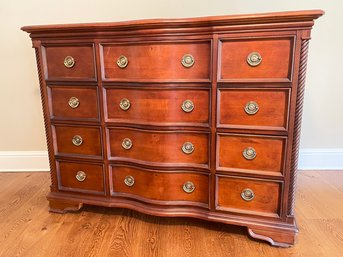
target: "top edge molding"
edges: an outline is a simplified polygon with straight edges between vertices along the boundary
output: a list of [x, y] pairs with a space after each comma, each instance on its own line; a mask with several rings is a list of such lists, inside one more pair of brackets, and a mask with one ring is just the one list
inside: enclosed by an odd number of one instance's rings
[[191, 18], [161, 19], [148, 19], [128, 21], [114, 22], [67, 24], [45, 25], [24, 26], [21, 29], [26, 32], [31, 33], [64, 33], [73, 31], [82, 32], [113, 31], [119, 31], [153, 29], [181, 28], [204, 27], [230, 26], [241, 25], [247, 25], [275, 23], [304, 22], [312, 22], [324, 14], [324, 11], [320, 10], [306, 10], [302, 11], [275, 12], [269, 13], [248, 14], [219, 16], [214, 16]]

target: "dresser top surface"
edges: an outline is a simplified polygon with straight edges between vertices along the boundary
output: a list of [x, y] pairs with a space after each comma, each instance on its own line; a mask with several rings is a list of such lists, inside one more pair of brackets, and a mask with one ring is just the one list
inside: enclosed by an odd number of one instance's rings
[[75, 24], [38, 25], [21, 27], [21, 29], [29, 33], [55, 33], [73, 31], [115, 31], [149, 29], [159, 29], [187, 27], [189, 28], [196, 27], [234, 26], [239, 25], [246, 25], [278, 23], [303, 22], [313, 22], [313, 20], [318, 18], [324, 14], [324, 11], [320, 10], [305, 10], [301, 11], [275, 12], [268, 13], [247, 14], [220, 16], [199, 17], [193, 18], [159, 19], [148, 19], [128, 21], [114, 22], [85, 23]]

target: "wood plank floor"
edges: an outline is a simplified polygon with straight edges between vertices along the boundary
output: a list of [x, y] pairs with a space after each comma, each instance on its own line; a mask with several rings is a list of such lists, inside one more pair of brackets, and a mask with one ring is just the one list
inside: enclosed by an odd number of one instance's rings
[[48, 203], [45, 197], [48, 192], [50, 182], [48, 173], [0, 173], [0, 257], [11, 257], [20, 256], [27, 257], [102, 256], [116, 256], [120, 257], [133, 256], [143, 257], [147, 256], [170, 257], [207, 257], [228, 256], [243, 257], [266, 256], [339, 257], [343, 256], [343, 171], [300, 171], [299, 176], [296, 203], [296, 216], [300, 232], [298, 236], [297, 243], [293, 248], [275, 248], [264, 242], [259, 242], [248, 237], [245, 228], [214, 223], [188, 218], [160, 218], [137, 213], [129, 210], [104, 208], [85, 206], [79, 213], [55, 214], [48, 212]]

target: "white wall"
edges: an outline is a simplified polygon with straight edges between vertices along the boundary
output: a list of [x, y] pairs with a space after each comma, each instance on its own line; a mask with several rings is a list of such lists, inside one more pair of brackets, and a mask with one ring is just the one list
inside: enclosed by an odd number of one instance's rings
[[343, 120], [341, 99], [343, 95], [343, 86], [341, 80], [343, 69], [341, 54], [343, 43], [342, 23], [340, 13], [343, 8], [343, 1], [323, 1], [315, 0], [299, 1], [293, 0], [283, 1], [251, 0], [247, 1], [231, 0], [214, 0], [210, 1], [200, 0], [157, 0], [113, 1], [99, 0], [95, 1], [77, 0], [30, 0], [26, 1], [10, 0], [0, 0], [1, 45], [0, 50], [0, 118], [1, 122], [0, 131], [0, 151], [42, 151], [46, 149], [37, 75], [34, 52], [28, 35], [20, 30], [20, 26], [37, 24], [72, 23], [114, 21], [149, 18], [165, 18], [188, 17], [250, 13], [310, 9], [322, 9], [326, 11], [325, 16], [321, 17], [315, 24], [310, 45], [307, 82], [303, 119], [301, 146], [307, 152], [316, 149], [317, 153], [321, 151], [333, 151], [343, 158], [343, 138], [342, 134]]

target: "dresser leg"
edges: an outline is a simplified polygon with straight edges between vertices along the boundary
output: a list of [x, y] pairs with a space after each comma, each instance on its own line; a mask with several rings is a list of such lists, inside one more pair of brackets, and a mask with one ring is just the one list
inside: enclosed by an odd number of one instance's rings
[[272, 246], [281, 247], [290, 247], [294, 245], [295, 237], [297, 233], [297, 229], [291, 230], [276, 229], [268, 228], [269, 229], [262, 228], [248, 227], [248, 232], [251, 237], [256, 239], [263, 240], [269, 242]]
[[83, 205], [82, 203], [74, 202], [67, 201], [63, 200], [49, 199], [49, 211], [51, 212], [58, 213], [62, 214], [68, 212], [68, 211], [75, 212], [81, 209]]

